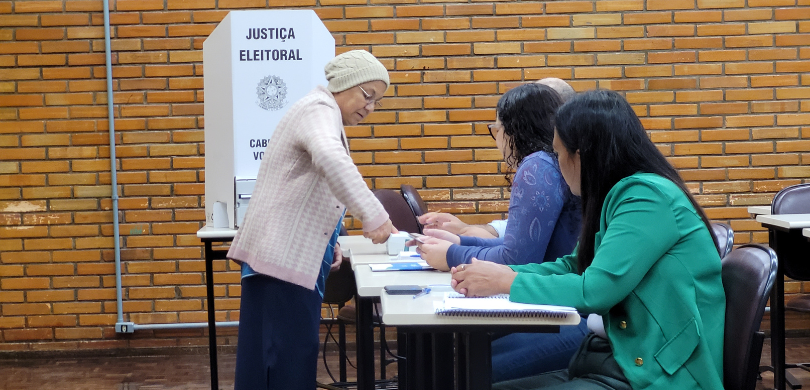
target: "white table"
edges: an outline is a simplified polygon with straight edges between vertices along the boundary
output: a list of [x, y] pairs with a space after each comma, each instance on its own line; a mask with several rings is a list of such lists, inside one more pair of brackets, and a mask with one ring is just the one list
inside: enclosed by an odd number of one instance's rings
[[[374, 383], [373, 307], [375, 302], [380, 296], [385, 286], [390, 285], [445, 285], [449, 286], [451, 278], [449, 272], [431, 271], [396, 271], [374, 272], [368, 266], [372, 263], [355, 264], [355, 258], [352, 259], [357, 287], [357, 295], [356, 299], [357, 309], [356, 340], [358, 359], [357, 371], [358, 389], [374, 389]], [[366, 259], [362, 259], [363, 256], [358, 256], [358, 263], [364, 260], [371, 261], [377, 259], [379, 263], [390, 262], [388, 255], [368, 255]], [[404, 369], [399, 372], [404, 373]]]
[[531, 327], [542, 326], [578, 325], [581, 319], [579, 315], [575, 313], [564, 319], [554, 318], [489, 317], [477, 316], [441, 316], [435, 314], [434, 303], [442, 301], [445, 292], [452, 292], [452, 287], [433, 287], [430, 293], [415, 298], [409, 295], [390, 295], [383, 292], [380, 297], [383, 308], [383, 321], [386, 325], [401, 326], [437, 326], [458, 327], [482, 325], [490, 327], [513, 326], [527, 326]]
[[214, 240], [223, 240], [230, 241], [235, 237], [237, 230], [230, 228], [216, 228], [206, 225], [197, 232], [197, 237], [201, 239]]
[[401, 259], [395, 256], [390, 256], [386, 254], [367, 254], [359, 255], [354, 253], [353, 249], [350, 249], [344, 252], [344, 256], [351, 258], [352, 270], [356, 269], [360, 265], [364, 265], [386, 263], [395, 263], [412, 262], [422, 260], [416, 256], [415, 258]]
[[758, 215], [756, 218], [757, 221], [763, 224], [763, 226], [780, 228], [788, 230], [793, 229], [810, 228], [810, 214], [779, 214], [777, 215]]
[[770, 301], [771, 347], [771, 353], [772, 367], [774, 371], [774, 387], [778, 390], [784, 390], [786, 379], [792, 383], [799, 383], [790, 373], [785, 371], [785, 355], [784, 282], [787, 264], [793, 262], [789, 259], [807, 255], [800, 249], [796, 249], [801, 247], [797, 238], [801, 238], [800, 230], [810, 228], [810, 214], [780, 214], [766, 215], [757, 215], [756, 220], [769, 230], [769, 245], [776, 253], [779, 259], [779, 263], [775, 282], [772, 289]]
[[[383, 322], [387, 325], [397, 326], [399, 332], [412, 339], [417, 338], [415, 343], [407, 340], [407, 379], [417, 383], [406, 383], [406, 389], [425, 387], [425, 380], [419, 377], [420, 372], [428, 371], [421, 360], [427, 353], [418, 350], [420, 341], [418, 337], [425, 334], [440, 335], [438, 340], [432, 340], [433, 346], [431, 351], [433, 366], [436, 361], [445, 362], [455, 362], [459, 389], [476, 390], [487, 390], [491, 388], [491, 332], [559, 332], [559, 326], [564, 325], [576, 326], [580, 321], [579, 314], [574, 314], [563, 319], [551, 318], [481, 317], [473, 316], [440, 316], [435, 314], [434, 303], [443, 299], [444, 293], [452, 288], [433, 288], [429, 294], [416, 297], [405, 295], [390, 295], [382, 292], [381, 299], [383, 314]], [[453, 348], [451, 336], [449, 346], [441, 337], [454, 334], [458, 344]], [[450, 384], [440, 388], [452, 388], [452, 378]], [[446, 344], [437, 347], [437, 342]], [[457, 352], [454, 357], [454, 348]]]
[[359, 235], [354, 236], [338, 236], [338, 242], [344, 251], [344, 255], [348, 256], [347, 251], [351, 250], [354, 255], [385, 254], [387, 253], [387, 244], [373, 244], [370, 239], [364, 237]]
[[211, 379], [211, 386], [212, 390], [218, 389], [218, 372], [216, 344], [215, 306], [214, 297], [213, 274], [213, 268], [212, 264], [214, 259], [224, 259], [228, 251], [220, 250], [212, 250], [212, 242], [227, 242], [232, 241], [236, 234], [237, 230], [229, 228], [217, 228], [206, 226], [197, 231], [197, 236], [204, 244], [205, 265], [206, 273], [207, 307], [208, 326], [209, 336], [209, 348]]
[[355, 276], [358, 293], [356, 297], [356, 342], [358, 354], [357, 375], [358, 390], [369, 390], [375, 388], [374, 348], [373, 331], [374, 302], [379, 298], [384, 286], [398, 284], [449, 284], [450, 278], [449, 273], [442, 273], [434, 271], [372, 272], [368, 264], [387, 263], [412, 260], [393, 260], [387, 253], [387, 244], [373, 244], [370, 239], [358, 235], [356, 236], [344, 236], [337, 238], [346, 257], [350, 257]]
[[449, 272], [435, 271], [387, 271], [375, 272], [371, 270], [368, 264], [361, 264], [354, 267], [358, 296], [368, 298], [377, 298], [381, 297], [384, 287], [388, 285], [405, 285], [436, 286], [440, 285], [449, 287], [451, 277]]
[[749, 206], [747, 210], [748, 210], [748, 213], [754, 216], [761, 215], [766, 214], [764, 215], [771, 214], [771, 207], [769, 206]]
[[400, 259], [396, 256], [392, 256], [388, 255], [386, 244], [373, 244], [370, 239], [360, 236], [342, 236], [337, 239], [343, 251], [343, 256], [351, 259], [352, 270], [359, 265], [363, 265], [385, 263], [412, 262], [415, 259]]

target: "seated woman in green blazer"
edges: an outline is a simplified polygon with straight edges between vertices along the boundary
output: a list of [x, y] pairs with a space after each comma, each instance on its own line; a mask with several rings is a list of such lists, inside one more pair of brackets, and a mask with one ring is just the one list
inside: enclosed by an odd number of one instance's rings
[[557, 114], [553, 147], [558, 156], [562, 174], [574, 194], [581, 196], [583, 208], [582, 228], [579, 244], [572, 254], [547, 263], [510, 266], [478, 261], [452, 269], [454, 289], [468, 296], [486, 296], [499, 293], [510, 293], [510, 299], [518, 302], [572, 306], [582, 313], [599, 315], [589, 317], [589, 327], [596, 332], [588, 335], [566, 370], [495, 384], [495, 389], [722, 389], [725, 298], [721, 276], [721, 263], [707, 218], [675, 170], [650, 140], [633, 110], [624, 98], [612, 91], [596, 90], [578, 95], [560, 108]]

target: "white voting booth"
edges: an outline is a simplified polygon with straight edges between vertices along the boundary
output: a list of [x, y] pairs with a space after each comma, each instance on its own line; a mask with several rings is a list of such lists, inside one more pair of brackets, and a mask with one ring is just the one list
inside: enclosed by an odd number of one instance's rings
[[239, 226], [246, 210], [266, 146], [277, 124], [290, 106], [318, 85], [327, 85], [323, 68], [335, 55], [335, 41], [313, 10], [251, 10], [247, 11], [231, 11], [203, 43], [204, 80], [205, 150], [205, 200], [206, 222], [208, 226], [234, 228]]

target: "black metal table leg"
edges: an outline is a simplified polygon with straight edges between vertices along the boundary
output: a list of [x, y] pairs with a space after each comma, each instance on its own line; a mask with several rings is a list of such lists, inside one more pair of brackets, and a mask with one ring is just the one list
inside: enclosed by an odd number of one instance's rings
[[430, 371], [432, 357], [431, 352], [430, 333], [425, 333], [422, 332], [413, 334], [411, 338], [413, 341], [409, 343], [408, 358], [409, 362], [408, 366], [409, 374], [409, 388], [415, 390], [431, 389], [430, 386], [432, 373]]
[[774, 389], [783, 390], [787, 387], [798, 389], [802, 388], [801, 382], [785, 369], [797, 367], [796, 365], [786, 363], [785, 352], [785, 317], [784, 284], [786, 265], [795, 263], [799, 259], [807, 254], [807, 247], [805, 239], [801, 234], [801, 229], [780, 230], [769, 227], [769, 244], [779, 259], [775, 284], [772, 289], [770, 304], [771, 308], [770, 316], [771, 322], [771, 340], [772, 368], [774, 372]]
[[357, 366], [357, 390], [370, 390], [375, 388], [374, 362], [373, 329], [373, 298], [356, 296], [357, 308], [356, 313], [357, 317], [356, 326]]
[[408, 349], [408, 340], [409, 334], [398, 329], [397, 334], [397, 355], [400, 357], [397, 362], [398, 380], [398, 385], [397, 389], [402, 390], [409, 389], [408, 372], [408, 368], [409, 360], [407, 356]]
[[472, 332], [467, 335], [466, 366], [467, 390], [491, 390], [491, 335], [487, 332]]
[[467, 345], [468, 341], [464, 333], [457, 333], [454, 342], [455, 342], [456, 356], [456, 363], [454, 369], [455, 376], [457, 383], [456, 389], [462, 390], [467, 388], [467, 371], [468, 347]]
[[454, 389], [454, 337], [453, 333], [436, 333], [432, 335], [432, 347], [433, 355], [431, 371], [433, 372], [432, 379], [432, 389]]
[[[771, 352], [771, 362], [774, 372], [774, 390], [785, 390], [785, 329], [784, 306], [784, 272], [781, 266], [777, 266], [777, 271], [776, 280], [772, 289], [770, 300]], [[781, 257], [775, 247], [776, 243], [771, 238], [771, 246], [776, 251], [779, 258]], [[769, 234], [772, 238], [774, 234], [772, 230]]]
[[218, 390], [218, 374], [216, 340], [215, 312], [213, 275], [213, 263], [214, 253], [211, 240], [204, 243], [205, 251], [206, 284], [207, 296], [207, 308], [208, 320], [209, 342], [210, 369], [211, 371], [211, 390]]
[[347, 359], [345, 345], [346, 347], [346, 331], [344, 322], [340, 319], [338, 323], [339, 333], [339, 345], [343, 346], [339, 348], [339, 378], [340, 382], [347, 382]]

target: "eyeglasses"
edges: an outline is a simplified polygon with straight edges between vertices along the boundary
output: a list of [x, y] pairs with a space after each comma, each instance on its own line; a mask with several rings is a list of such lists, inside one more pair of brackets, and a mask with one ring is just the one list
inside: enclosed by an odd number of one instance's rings
[[488, 124], [487, 127], [491, 136], [494, 139], [492, 140], [496, 140], [496, 132], [493, 131], [494, 128], [495, 130], [496, 124], [492, 123], [494, 124]]
[[377, 107], [382, 107], [380, 100], [376, 100], [372, 99], [372, 96], [365, 91], [362, 87], [358, 85], [358, 87], [361, 91], [363, 94], [366, 101], [366, 105], [374, 105]]

